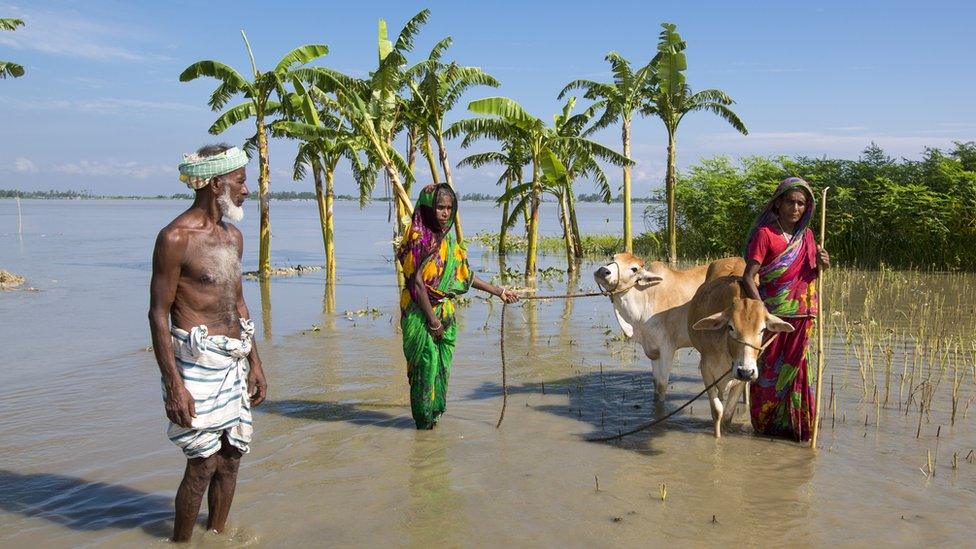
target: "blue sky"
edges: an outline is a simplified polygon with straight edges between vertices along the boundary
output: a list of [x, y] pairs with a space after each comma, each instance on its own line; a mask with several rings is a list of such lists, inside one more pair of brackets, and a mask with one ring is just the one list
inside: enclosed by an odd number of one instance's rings
[[[249, 67], [238, 29], [246, 29], [260, 66], [268, 67], [296, 44], [326, 42], [331, 52], [319, 63], [361, 77], [376, 65], [376, 20], [385, 18], [393, 32], [424, 6], [433, 12], [417, 43], [416, 60], [447, 34], [455, 39], [448, 58], [484, 68], [502, 82], [500, 89], [475, 88], [448, 119], [466, 117], [466, 101], [490, 95], [510, 96], [547, 121], [561, 107], [556, 95], [565, 83], [575, 78], [610, 79], [604, 55], [613, 49], [640, 65], [652, 57], [661, 21], [675, 22], [688, 45], [688, 81], [694, 89], [717, 87], [730, 93], [751, 134], [742, 137], [717, 117], [703, 113], [688, 116], [679, 130], [679, 168], [703, 157], [792, 154], [854, 158], [873, 140], [894, 156], [917, 158], [925, 146], [948, 147], [953, 140], [976, 140], [976, 74], [974, 70], [976, 6], [970, 2], [775, 2], [481, 2], [207, 2], [57, 2], [0, 0], [0, 16], [25, 19], [27, 27], [0, 34], [0, 59], [18, 61], [28, 69], [25, 78], [0, 80], [0, 188], [43, 189], [87, 189], [94, 192], [151, 195], [183, 191], [174, 171], [182, 153], [216, 139], [205, 133], [215, 116], [205, 105], [215, 81], [178, 82], [178, 74], [194, 60], [217, 59], [245, 72]], [[662, 183], [666, 137], [659, 120], [649, 119], [634, 123], [635, 193], [643, 196]], [[311, 185], [290, 180], [294, 145], [276, 141], [271, 148], [273, 190], [306, 190]], [[496, 169], [457, 172], [462, 192], [495, 193]], [[243, 126], [216, 138], [237, 144], [254, 129]], [[598, 133], [597, 139], [619, 150], [619, 128]], [[353, 192], [346, 173], [337, 174], [337, 191]], [[455, 163], [465, 153], [452, 145], [450, 156]], [[591, 192], [591, 186], [583, 182], [578, 192]], [[256, 180], [256, 160], [249, 175]]]

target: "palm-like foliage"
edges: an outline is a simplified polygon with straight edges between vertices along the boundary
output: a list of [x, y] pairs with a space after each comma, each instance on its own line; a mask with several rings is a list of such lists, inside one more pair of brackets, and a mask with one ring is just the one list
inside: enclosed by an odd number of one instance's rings
[[723, 91], [716, 89], [708, 89], [693, 93], [685, 78], [684, 72], [687, 67], [684, 51], [687, 44], [681, 39], [674, 24], [664, 23], [660, 34], [657, 54], [651, 63], [654, 67], [654, 76], [647, 92], [648, 101], [642, 109], [642, 114], [656, 116], [662, 120], [668, 134], [668, 147], [666, 185], [668, 216], [667, 226], [668, 238], [668, 260], [673, 266], [677, 261], [676, 240], [675, 186], [676, 182], [676, 133], [681, 120], [689, 113], [700, 111], [709, 111], [721, 117], [742, 134], [748, 133], [744, 124], [730, 108], [735, 102]]
[[[4, 79], [8, 77], [16, 78], [25, 75], [25, 70], [23, 66], [9, 61], [0, 61], [0, 79]], [[7, 19], [0, 19], [0, 30], [5, 31], [14, 31], [17, 27], [25, 25], [23, 21], [19, 19], [5, 18]]]
[[[622, 136], [623, 156], [630, 159], [631, 143], [631, 121], [635, 112], [639, 112], [645, 101], [645, 91], [653, 75], [653, 66], [650, 62], [634, 72], [628, 60], [616, 52], [609, 52], [605, 58], [610, 64], [613, 75], [613, 82], [604, 83], [587, 80], [575, 80], [566, 85], [559, 95], [560, 99], [572, 89], [584, 89], [584, 98], [596, 101], [591, 108], [603, 111], [600, 117], [586, 133], [587, 135], [600, 129], [605, 128], [619, 121], [622, 123]], [[628, 253], [632, 251], [631, 174], [632, 163], [623, 164], [623, 199], [624, 211], [623, 230], [625, 249]]]
[[[410, 83], [412, 93], [411, 112], [417, 127], [417, 132], [424, 145], [435, 184], [439, 179], [433, 160], [430, 142], [432, 138], [437, 145], [438, 159], [446, 182], [453, 187], [453, 179], [444, 136], [444, 117], [457, 103], [465, 92], [475, 86], [487, 86], [496, 87], [500, 84], [495, 78], [476, 67], [462, 66], [454, 62], [446, 63], [442, 61], [443, 54], [452, 43], [452, 39], [448, 37], [435, 44], [422, 67], [419, 81]], [[459, 219], [455, 226], [459, 241], [463, 240], [462, 226]]]
[[[504, 186], [503, 198], [509, 196], [514, 185], [521, 184], [524, 166], [532, 162], [528, 152], [527, 144], [522, 141], [519, 136], [514, 133], [502, 142], [501, 151], [491, 151], [469, 155], [460, 161], [456, 166], [460, 167], [470, 167], [475, 169], [491, 164], [502, 166], [504, 170], [496, 183]], [[503, 208], [498, 243], [498, 254], [503, 257], [507, 251], [507, 232], [510, 226], [509, 214], [511, 199], [499, 200]], [[462, 146], [466, 147], [471, 143], [466, 139]]]
[[[465, 135], [462, 146], [467, 146], [476, 139], [487, 138], [503, 142], [513, 140], [523, 144], [532, 163], [532, 179], [510, 188], [498, 201], [503, 202], [518, 199], [517, 204], [511, 210], [505, 224], [512, 225], [519, 214], [527, 211], [528, 223], [527, 232], [528, 244], [525, 274], [526, 282], [531, 283], [535, 280], [538, 236], [539, 207], [542, 194], [548, 192], [557, 196], [565, 196], [565, 189], [570, 183], [565, 166], [558, 156], [558, 152], [569, 152], [607, 158], [622, 162], [629, 161], [605, 146], [580, 136], [560, 135], [559, 126], [549, 127], [540, 119], [530, 114], [518, 103], [506, 97], [491, 97], [469, 103], [469, 111], [490, 116], [457, 121], [444, 133], [447, 138]], [[570, 270], [575, 269], [573, 262], [572, 232], [568, 225], [564, 225], [567, 242], [567, 252]], [[556, 117], [557, 123], [564, 120], [564, 124], [571, 126], [577, 122], [570, 116], [573, 100], [561, 116]], [[569, 217], [564, 207], [564, 221], [568, 222]]]
[[[243, 103], [227, 109], [222, 113], [209, 129], [210, 133], [215, 135], [240, 122], [253, 118], [256, 124], [256, 135], [250, 140], [257, 146], [259, 157], [260, 239], [259, 250], [259, 271], [265, 277], [270, 271], [270, 237], [269, 198], [270, 176], [268, 153], [268, 131], [265, 118], [288, 110], [288, 104], [280, 101], [287, 95], [285, 84], [293, 77], [294, 69], [328, 53], [328, 47], [323, 44], [309, 44], [298, 47], [286, 54], [272, 70], [264, 72], [258, 70], [247, 38], [242, 29], [242, 35], [253, 70], [253, 80], [249, 81], [234, 69], [223, 63], [211, 60], [199, 61], [186, 68], [180, 75], [180, 82], [187, 82], [200, 77], [212, 77], [221, 82], [211, 95], [208, 105], [215, 111], [221, 111], [233, 96], [240, 94], [246, 99]], [[271, 97], [277, 95], [278, 102]]]
[[[289, 96], [289, 101], [298, 107], [292, 110], [294, 120], [283, 119], [273, 122], [270, 127], [273, 134], [301, 140], [294, 164], [294, 180], [304, 179], [308, 167], [312, 170], [325, 252], [326, 277], [328, 284], [333, 285], [336, 277], [333, 205], [334, 201], [334, 172], [343, 158], [349, 161], [354, 178], [359, 185], [361, 207], [367, 201], [375, 184], [376, 171], [369, 168], [359, 152], [367, 147], [366, 141], [352, 131], [336, 113], [338, 109], [335, 101], [320, 90], [314, 87], [307, 89], [299, 82], [295, 82], [296, 93]], [[323, 174], [325, 178], [325, 189], [323, 193]]]
[[[574, 252], [577, 257], [582, 256], [582, 244], [575, 209], [575, 196], [572, 188], [576, 180], [583, 178], [593, 179], [605, 203], [609, 203], [612, 198], [612, 191], [610, 183], [602, 167], [600, 161], [629, 169], [632, 163], [625, 155], [621, 155], [603, 146], [593, 146], [591, 141], [585, 142], [585, 146], [579, 146], [580, 141], [571, 140], [557, 143], [553, 146], [557, 156], [566, 168], [566, 188], [563, 198], [566, 202], [564, 209], [572, 232]], [[598, 105], [592, 106], [580, 114], [573, 114], [576, 98], [570, 97], [560, 113], [554, 117], [553, 131], [559, 136], [570, 138], [582, 137], [593, 130], [584, 130], [596, 112]]]
[[401, 94], [426, 66], [426, 61], [408, 67], [406, 56], [412, 49], [415, 37], [429, 17], [429, 10], [423, 10], [408, 21], [400, 32], [395, 42], [389, 41], [386, 22], [381, 19], [378, 25], [378, 66], [367, 79], [343, 79], [324, 71], [309, 71], [301, 76], [322, 90], [334, 93], [339, 114], [347, 121], [353, 131], [365, 140], [366, 146], [364, 151], [372, 166], [383, 170], [392, 188], [397, 220], [397, 235], [401, 232], [409, 221], [413, 206], [406, 188], [413, 179], [411, 167], [393, 145], [394, 138], [408, 123], [409, 106]]

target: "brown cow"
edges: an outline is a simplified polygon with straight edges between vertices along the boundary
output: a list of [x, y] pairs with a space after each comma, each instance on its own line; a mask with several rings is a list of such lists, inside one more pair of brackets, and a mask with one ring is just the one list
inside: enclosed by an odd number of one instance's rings
[[729, 423], [733, 417], [740, 395], [749, 382], [755, 381], [758, 377], [757, 361], [763, 347], [763, 332], [793, 332], [792, 325], [769, 313], [761, 301], [746, 297], [739, 276], [723, 276], [708, 282], [700, 287], [690, 302], [687, 323], [692, 344], [701, 354], [699, 367], [706, 387], [721, 379], [716, 385], [708, 390], [716, 437], [721, 437], [721, 423]]

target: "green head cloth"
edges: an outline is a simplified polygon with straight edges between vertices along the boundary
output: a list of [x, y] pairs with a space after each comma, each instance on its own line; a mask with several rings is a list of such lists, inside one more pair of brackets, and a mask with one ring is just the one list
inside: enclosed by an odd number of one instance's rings
[[180, 180], [192, 189], [198, 190], [209, 184], [210, 180], [214, 177], [226, 174], [245, 166], [248, 162], [248, 156], [236, 146], [218, 154], [209, 156], [201, 156], [195, 153], [183, 155], [183, 161], [179, 165]]

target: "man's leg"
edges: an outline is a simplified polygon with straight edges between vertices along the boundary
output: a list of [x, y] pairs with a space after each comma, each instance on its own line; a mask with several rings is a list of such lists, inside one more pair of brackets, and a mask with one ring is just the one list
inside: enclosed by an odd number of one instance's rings
[[217, 458], [216, 469], [210, 481], [208, 496], [208, 509], [209, 513], [207, 527], [208, 531], [220, 532], [224, 530], [226, 522], [235, 492], [240, 460], [242, 454], [237, 448], [231, 445], [224, 434], [221, 440], [221, 449], [213, 457]]
[[193, 529], [202, 501], [203, 494], [215, 473], [218, 460], [218, 455], [213, 455], [206, 458], [196, 458], [188, 459], [184, 477], [177, 493], [175, 503], [176, 511], [174, 527], [173, 542], [188, 542], [191, 538]]

